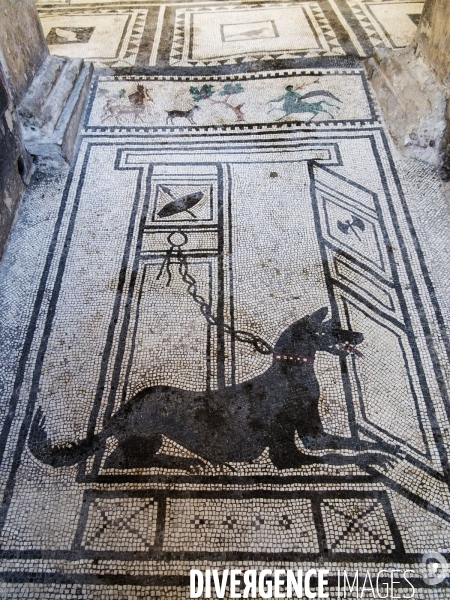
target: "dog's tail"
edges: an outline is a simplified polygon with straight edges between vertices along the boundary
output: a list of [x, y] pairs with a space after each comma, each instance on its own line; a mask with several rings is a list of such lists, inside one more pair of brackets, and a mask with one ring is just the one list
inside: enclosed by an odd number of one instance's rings
[[40, 461], [55, 467], [71, 466], [76, 464], [95, 453], [101, 446], [106, 437], [103, 432], [99, 434], [77, 442], [52, 446], [51, 440], [48, 436], [45, 427], [45, 417], [40, 406], [34, 416], [31, 426], [28, 441], [28, 447], [32, 454]]

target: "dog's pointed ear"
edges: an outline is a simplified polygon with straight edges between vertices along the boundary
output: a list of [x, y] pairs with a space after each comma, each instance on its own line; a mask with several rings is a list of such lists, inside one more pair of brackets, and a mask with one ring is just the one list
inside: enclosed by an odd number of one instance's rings
[[322, 307], [313, 313], [310, 317], [310, 321], [319, 324], [321, 324], [327, 315], [328, 313], [328, 307]]

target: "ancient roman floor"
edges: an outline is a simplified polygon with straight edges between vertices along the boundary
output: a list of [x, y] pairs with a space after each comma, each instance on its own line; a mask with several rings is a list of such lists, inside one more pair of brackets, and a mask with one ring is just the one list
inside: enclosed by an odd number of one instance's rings
[[388, 597], [415, 598], [449, 598], [449, 580], [423, 569], [424, 552], [450, 557], [449, 417], [449, 208], [437, 171], [398, 155], [383, 124], [361, 61], [379, 47], [398, 48], [410, 43], [422, 8], [421, 2], [334, 0], [262, 2], [72, 2], [37, 2], [51, 52], [93, 60], [96, 70], [76, 156], [71, 167], [53, 176], [37, 174], [26, 195], [0, 270], [1, 503], [0, 508], [1, 598], [84, 599], [189, 598], [189, 569], [327, 569], [329, 598], [338, 598], [342, 570], [366, 583], [364, 598], [385, 597], [386, 586], [371, 591], [369, 583], [397, 581]]

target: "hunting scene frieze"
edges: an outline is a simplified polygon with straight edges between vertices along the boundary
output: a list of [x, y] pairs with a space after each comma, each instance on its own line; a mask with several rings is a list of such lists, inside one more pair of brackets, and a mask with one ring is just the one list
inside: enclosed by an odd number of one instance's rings
[[[280, 77], [275, 80], [246, 80], [229, 82], [224, 79], [212, 80], [201, 80], [195, 83], [188, 83], [176, 81], [166, 82], [155, 80], [124, 79], [117, 81], [99, 78], [97, 95], [92, 106], [87, 125], [91, 127], [180, 127], [222, 125], [239, 125], [263, 123], [290, 122], [308, 123], [342, 121], [358, 118], [366, 120], [373, 116], [360, 78], [348, 74], [346, 84], [337, 89], [333, 76], [302, 76]], [[354, 97], [363, 99], [355, 116]]]

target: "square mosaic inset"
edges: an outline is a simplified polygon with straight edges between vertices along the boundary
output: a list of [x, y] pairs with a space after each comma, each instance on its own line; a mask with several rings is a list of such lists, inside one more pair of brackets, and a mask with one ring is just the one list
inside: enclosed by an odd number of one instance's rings
[[250, 22], [246, 23], [226, 24], [221, 25], [222, 39], [224, 42], [245, 41], [256, 39], [263, 39], [279, 37], [273, 20], [266, 20], [268, 21]]
[[91, 499], [88, 510], [87, 519], [81, 544], [85, 550], [103, 550], [107, 549], [118, 552], [126, 550], [130, 552], [147, 552], [154, 544], [156, 528], [157, 505], [153, 498], [131, 497], [120, 495], [116, 497], [109, 495], [100, 495]]
[[52, 27], [46, 37], [46, 41], [48, 45], [78, 43], [85, 43], [89, 42], [95, 27], [66, 27], [64, 28]]
[[394, 543], [382, 504], [376, 499], [325, 499], [321, 505], [328, 550], [334, 553], [349, 553], [354, 552], [355, 547], [359, 547], [359, 552], [364, 552], [376, 554], [391, 554], [395, 548]]

